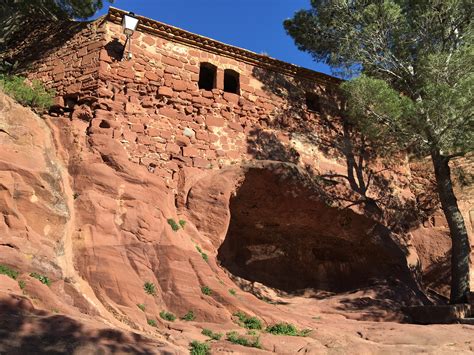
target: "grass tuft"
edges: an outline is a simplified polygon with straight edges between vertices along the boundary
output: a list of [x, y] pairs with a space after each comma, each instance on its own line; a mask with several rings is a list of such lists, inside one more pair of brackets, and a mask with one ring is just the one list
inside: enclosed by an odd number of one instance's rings
[[195, 340], [196, 341], [193, 341], [189, 344], [190, 348], [190, 354], [193, 355], [209, 355], [210, 353], [210, 347], [208, 344], [200, 342]]
[[230, 289], [228, 290], [231, 295], [236, 296], [236, 291], [234, 289]]
[[40, 81], [36, 80], [29, 82], [23, 77], [19, 76], [7, 75], [0, 74], [0, 88], [6, 93], [14, 98], [15, 100], [24, 105], [43, 110], [52, 106], [55, 92], [46, 90]]
[[145, 304], [137, 304], [137, 306], [141, 311], [145, 312], [146, 306], [145, 308]]
[[266, 332], [276, 335], [302, 336], [303, 337], [308, 335], [311, 331], [311, 329], [304, 329], [300, 331], [292, 324], [288, 323], [278, 323], [269, 326], [266, 328]]
[[152, 319], [147, 319], [147, 323], [151, 326], [156, 327], [157, 325], [157, 324], [156, 320]]
[[51, 282], [47, 276], [39, 274], [35, 272], [31, 273], [30, 272], [30, 276], [37, 279], [42, 283], [48, 286], [52, 285], [51, 284]]
[[223, 334], [221, 333], [214, 333], [212, 330], [208, 329], [204, 328], [201, 333], [206, 336], [207, 336], [213, 340], [220, 340], [222, 338]]
[[15, 280], [16, 280], [19, 274], [19, 272], [5, 265], [0, 265], [0, 274], [3, 274]]
[[196, 317], [193, 312], [194, 311], [190, 310], [180, 319], [187, 321], [192, 321], [196, 319]]
[[260, 343], [260, 338], [258, 337], [252, 338], [254, 339], [249, 339], [243, 336], [241, 336], [235, 331], [231, 331], [233, 332], [229, 332], [226, 334], [227, 338], [226, 339], [232, 343], [248, 347], [252, 347], [261, 349], [262, 347]]
[[167, 220], [167, 223], [171, 226], [172, 230], [176, 232], [177, 231], [178, 231], [180, 227], [179, 226], [174, 220], [174, 219], [171, 218]]
[[186, 224], [186, 221], [181, 219], [179, 221], [179, 225], [180, 225], [183, 230]]
[[161, 311], [159, 314], [162, 319], [172, 322], [176, 320], [176, 316], [173, 314], [169, 312], [165, 311]]
[[255, 329], [259, 330], [262, 329], [262, 322], [256, 317], [251, 317], [244, 313], [239, 311], [233, 315], [239, 318], [239, 325], [247, 329]]
[[206, 295], [210, 296], [212, 293], [212, 289], [207, 286], [202, 286], [201, 288], [201, 292], [205, 295]]
[[156, 289], [155, 284], [147, 281], [144, 285], [144, 289], [146, 293], [155, 296], [156, 294]]

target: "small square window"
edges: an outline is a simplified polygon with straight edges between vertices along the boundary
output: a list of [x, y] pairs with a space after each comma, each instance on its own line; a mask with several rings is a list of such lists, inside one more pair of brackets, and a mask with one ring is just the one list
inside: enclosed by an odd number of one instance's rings
[[321, 99], [319, 95], [315, 94], [316, 93], [307, 92], [306, 95], [306, 105], [308, 110], [314, 112], [318, 113], [322, 113], [321, 103]]
[[216, 79], [217, 67], [209, 63], [201, 63], [200, 68], [199, 77], [199, 81], [198, 83], [199, 89], [209, 90], [209, 91], [215, 88], [216, 86]]
[[224, 91], [227, 92], [238, 94], [240, 94], [239, 73], [235, 71], [230, 69], [226, 69], [224, 72]]

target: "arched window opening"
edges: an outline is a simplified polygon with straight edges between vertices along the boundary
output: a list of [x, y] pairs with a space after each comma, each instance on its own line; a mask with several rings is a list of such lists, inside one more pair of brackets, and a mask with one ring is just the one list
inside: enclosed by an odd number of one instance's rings
[[201, 63], [200, 68], [199, 77], [199, 81], [198, 83], [199, 89], [210, 90], [214, 89], [216, 86], [216, 79], [217, 67], [209, 63]]
[[314, 93], [308, 92], [306, 94], [306, 105], [308, 110], [314, 112], [318, 113], [322, 113], [321, 101], [320, 96]]
[[227, 92], [238, 94], [240, 93], [239, 77], [239, 73], [235, 71], [230, 69], [226, 69], [224, 72], [224, 91]]

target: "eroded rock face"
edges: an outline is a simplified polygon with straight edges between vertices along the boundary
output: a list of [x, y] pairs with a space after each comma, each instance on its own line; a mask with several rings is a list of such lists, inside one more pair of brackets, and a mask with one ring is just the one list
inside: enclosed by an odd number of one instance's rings
[[[0, 209], [0, 263], [20, 272], [16, 281], [0, 274], [0, 310], [9, 317], [0, 317], [0, 352], [39, 350], [86, 353], [97, 348], [104, 352], [186, 353], [191, 340], [206, 341], [201, 328], [209, 328], [222, 333], [235, 330], [245, 333], [235, 322], [234, 312], [241, 311], [257, 316], [266, 325], [284, 321], [315, 330], [307, 337], [281, 337], [261, 333], [262, 352], [292, 353], [297, 349], [306, 352], [328, 352], [335, 343], [342, 352], [379, 352], [403, 349], [407, 351], [468, 351], [474, 330], [454, 324], [450, 329], [437, 326], [427, 329], [400, 324], [360, 322], [346, 318], [365, 320], [401, 320], [399, 305], [419, 300], [403, 279], [408, 264], [401, 248], [392, 248], [373, 220], [360, 211], [328, 206], [317, 190], [308, 190], [299, 168], [279, 162], [261, 162], [252, 166], [235, 165], [222, 170], [202, 171], [182, 169], [177, 195], [164, 185], [159, 177], [142, 166], [132, 163], [123, 147], [107, 134], [89, 133], [89, 122], [66, 118], [39, 117], [0, 94]], [[322, 299], [278, 293], [278, 288], [292, 290], [308, 287], [340, 291], [350, 288], [358, 289]], [[240, 352], [248, 350], [224, 340], [210, 344], [213, 351]], [[385, 277], [389, 274], [397, 276], [399, 283], [370, 285], [369, 279]], [[173, 324], [158, 316], [164, 309], [179, 317]], [[52, 283], [49, 287], [30, 275], [31, 271], [47, 276]], [[186, 225], [173, 232], [168, 219], [185, 221]], [[147, 294], [143, 288], [146, 281], [155, 284], [155, 295]], [[188, 322], [178, 319], [191, 310], [196, 317], [195, 321]], [[324, 273], [311, 274], [314, 265], [323, 265]], [[203, 285], [213, 290], [209, 296], [201, 292]], [[268, 303], [258, 300], [264, 290]], [[281, 275], [281, 280], [270, 273], [273, 268]], [[148, 324], [149, 319], [156, 320], [157, 328]], [[287, 243], [290, 233], [297, 244]], [[349, 249], [358, 252], [358, 257], [348, 253]], [[290, 183], [293, 175], [297, 176], [296, 183]], [[268, 252], [273, 242], [275, 251]], [[326, 253], [334, 254], [337, 262]], [[277, 254], [274, 260], [266, 257]]]
[[276, 288], [290, 293], [308, 288], [335, 292], [346, 291], [370, 285], [377, 279], [382, 279], [408, 277], [409, 271], [403, 254], [392, 239], [388, 230], [380, 224], [348, 209], [343, 210], [329, 206], [312, 190], [270, 169], [258, 169], [252, 168], [247, 171], [243, 182], [230, 202], [231, 221], [225, 240], [219, 249], [218, 258], [221, 262], [232, 274]]

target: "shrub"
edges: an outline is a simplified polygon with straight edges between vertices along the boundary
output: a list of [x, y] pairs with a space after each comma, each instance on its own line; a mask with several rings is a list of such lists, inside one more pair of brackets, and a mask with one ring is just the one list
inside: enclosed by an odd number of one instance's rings
[[22, 280], [20, 280], [19, 282], [18, 280], [18, 284], [20, 288], [20, 289], [24, 290], [26, 286], [26, 282]]
[[242, 312], [238, 311], [240, 312], [235, 313], [234, 316], [237, 316], [239, 320], [239, 325], [243, 326], [244, 328], [251, 329], [255, 329], [259, 330], [262, 329], [262, 324], [260, 320], [256, 317], [250, 317], [246, 314]]
[[161, 311], [159, 314], [162, 319], [173, 322], [174, 321], [176, 320], [176, 316], [173, 314], [169, 312], [165, 311]]
[[153, 319], [147, 319], [147, 323], [151, 326], [156, 327], [157, 325], [156, 321]]
[[147, 281], [144, 285], [144, 289], [146, 293], [154, 296], [155, 294], [156, 296], [156, 289], [155, 284]]
[[193, 355], [209, 355], [210, 353], [210, 347], [208, 344], [199, 342], [200, 341], [192, 341], [190, 344], [190, 354]]
[[302, 336], [307, 336], [307, 334], [312, 331], [310, 329], [306, 329], [299, 331], [298, 330], [295, 326], [289, 323], [279, 323], [268, 326], [266, 329], [266, 332], [276, 335]]
[[201, 291], [204, 295], [208, 295], [208, 296], [212, 294], [212, 289], [207, 286], [203, 286], [201, 287]]
[[145, 304], [137, 304], [137, 306], [141, 311], [145, 312], [146, 306], [145, 308]]
[[171, 218], [167, 220], [167, 222], [171, 227], [173, 231], [178, 231], [180, 227], [179, 226], [174, 220], [174, 219]]
[[14, 98], [19, 103], [43, 110], [52, 106], [55, 93], [52, 91], [47, 91], [43, 86], [40, 81], [34, 80], [30, 84], [26, 82], [25, 78], [19, 76], [3, 75], [0, 74], [0, 86], [4, 91], [6, 93]]
[[9, 267], [5, 265], [0, 265], [0, 274], [3, 274], [11, 278], [16, 280], [17, 276], [18, 278], [19, 272], [15, 270], [14, 270]]
[[196, 316], [194, 314], [192, 310], [188, 311], [182, 318], [182, 320], [188, 321], [192, 321], [195, 320]]
[[228, 290], [231, 295], [236, 296], [236, 291], [234, 289], [230, 289]]
[[201, 333], [206, 336], [210, 337], [213, 340], [220, 340], [223, 335], [222, 333], [214, 333], [212, 330], [208, 329], [203, 329]]
[[42, 283], [48, 286], [52, 285], [51, 284], [51, 282], [47, 276], [43, 275], [33, 272], [34, 273], [30, 273], [30, 276], [37, 279]]
[[186, 224], [186, 221], [181, 219], [179, 221], [179, 225], [180, 225], [183, 230]]
[[226, 334], [227, 338], [227, 340], [235, 344], [244, 345], [242, 346], [259, 348], [263, 347], [261, 346], [259, 337], [255, 337], [254, 339], [250, 340], [244, 336], [240, 336], [236, 331], [233, 331]]

